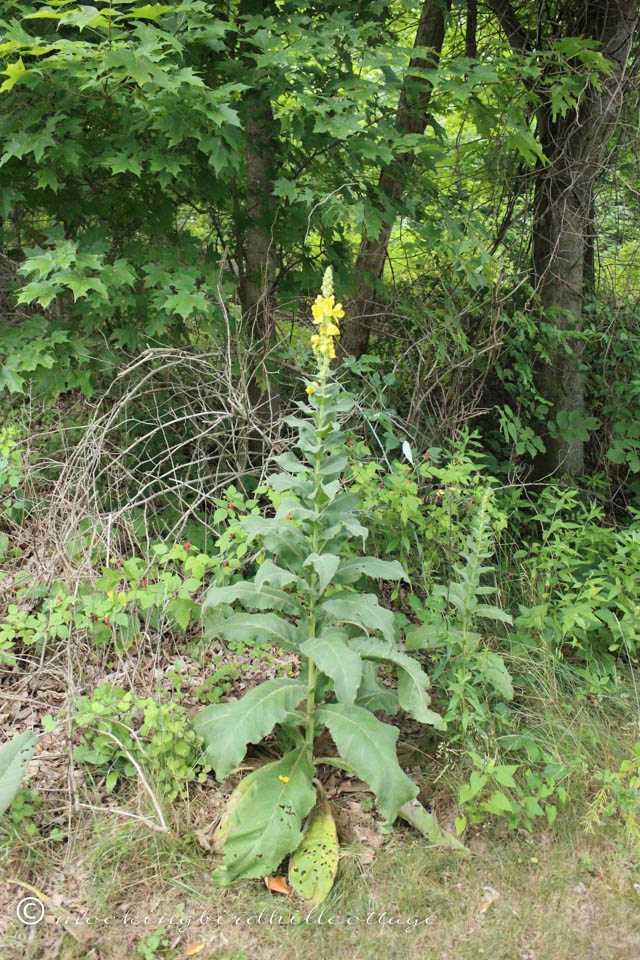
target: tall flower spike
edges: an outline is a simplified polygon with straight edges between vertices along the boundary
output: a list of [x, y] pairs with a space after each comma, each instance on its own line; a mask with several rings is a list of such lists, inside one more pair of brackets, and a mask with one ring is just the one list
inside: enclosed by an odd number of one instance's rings
[[339, 336], [340, 332], [337, 321], [345, 315], [340, 303], [336, 304], [333, 289], [332, 269], [328, 266], [324, 275], [321, 294], [317, 296], [312, 306], [313, 322], [318, 331], [311, 337], [311, 345], [318, 364], [318, 377], [321, 382], [325, 381], [328, 375], [331, 361], [336, 357], [334, 341], [334, 336]]

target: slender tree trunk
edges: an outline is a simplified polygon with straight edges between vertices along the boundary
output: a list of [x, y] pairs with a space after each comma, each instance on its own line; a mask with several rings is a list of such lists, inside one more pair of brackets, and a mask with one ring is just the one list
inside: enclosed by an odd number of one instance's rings
[[[377, 282], [381, 276], [387, 254], [389, 241], [395, 220], [395, 209], [404, 193], [414, 158], [412, 153], [399, 154], [394, 162], [383, 167], [379, 176], [378, 193], [384, 200], [385, 219], [377, 237], [363, 236], [354, 268], [354, 279], [352, 300], [343, 328], [341, 347], [345, 353], [359, 357], [367, 350], [374, 318], [380, 309], [377, 299]], [[431, 69], [438, 64], [445, 33], [445, 4], [439, 0], [425, 0], [415, 38], [414, 48], [426, 47], [434, 52], [427, 58], [421, 51], [410, 60], [409, 71]], [[403, 133], [424, 133], [428, 117], [428, 109], [432, 88], [431, 82], [424, 78], [411, 77], [409, 73], [404, 82], [396, 117], [396, 127]]]
[[[274, 212], [273, 195], [277, 131], [271, 103], [268, 77], [261, 77], [251, 56], [252, 45], [249, 37], [242, 44], [242, 53], [248, 68], [256, 77], [256, 84], [245, 93], [243, 100], [244, 108], [246, 155], [246, 224], [242, 254], [238, 259], [243, 265], [240, 281], [240, 298], [244, 321], [248, 326], [252, 342], [263, 340], [267, 345], [273, 334], [273, 317], [272, 286], [275, 274], [275, 257], [273, 235]], [[262, 0], [241, 0], [239, 16], [270, 15], [269, 3]]]

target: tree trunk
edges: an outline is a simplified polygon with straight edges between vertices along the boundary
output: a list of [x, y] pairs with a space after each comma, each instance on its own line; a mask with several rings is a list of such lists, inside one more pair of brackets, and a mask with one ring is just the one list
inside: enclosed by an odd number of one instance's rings
[[[580, 329], [584, 298], [591, 284], [590, 261], [594, 239], [593, 189], [606, 155], [607, 143], [618, 121], [629, 52], [639, 18], [637, 0], [573, 0], [565, 5], [557, 36], [584, 36], [597, 41], [612, 70], [610, 75], [602, 79], [600, 89], [586, 87], [575, 109], [553, 119], [551, 104], [544, 99], [537, 113], [537, 133], [546, 161], [539, 164], [535, 176], [533, 239], [533, 276], [547, 319], [557, 325], [558, 343], [550, 350], [549, 361], [539, 372], [539, 388], [542, 396], [553, 404], [551, 412], [556, 422], [556, 430], [545, 437], [546, 452], [538, 464], [541, 474], [566, 473], [577, 475], [584, 473], [584, 444], [571, 429], [571, 418], [581, 420], [584, 412], [584, 386], [580, 341], [566, 336], [567, 331]], [[508, 0], [488, 0], [488, 5], [498, 17], [512, 47], [521, 51], [532, 50], [539, 37], [522, 26]]]
[[[254, 76], [254, 86], [247, 90], [243, 98], [245, 127], [246, 161], [245, 207], [246, 223], [243, 240], [243, 250], [239, 251], [238, 262], [243, 263], [239, 290], [244, 322], [248, 327], [252, 343], [261, 340], [267, 345], [273, 334], [273, 317], [272, 286], [275, 274], [274, 242], [272, 233], [274, 221], [273, 189], [277, 132], [270, 99], [268, 77], [262, 76], [250, 54], [252, 46], [248, 37], [241, 48], [248, 69]], [[269, 15], [269, 4], [261, 0], [242, 0], [239, 16]]]
[[[541, 368], [538, 378], [538, 387], [542, 396], [553, 405], [550, 411], [551, 415], [559, 415], [566, 434], [565, 419], [577, 414], [581, 420], [584, 410], [584, 388], [581, 367], [581, 344], [579, 339], [563, 337], [566, 331], [580, 328], [583, 302], [586, 227], [593, 187], [585, 180], [581, 182], [573, 164], [569, 162], [563, 172], [554, 164], [540, 169], [535, 186], [533, 240], [533, 263], [536, 287], [547, 319], [554, 324], [560, 340], [551, 347], [548, 363]], [[578, 475], [583, 474], [584, 462], [583, 441], [564, 439], [561, 433], [545, 435], [546, 453], [541, 457], [538, 466], [542, 474], [558, 471]], [[568, 142], [565, 138], [564, 145], [566, 155]]]
[[[399, 154], [394, 162], [383, 167], [379, 176], [378, 193], [384, 200], [385, 219], [377, 237], [371, 238], [363, 235], [354, 268], [354, 280], [352, 300], [343, 327], [341, 346], [343, 353], [359, 357], [367, 350], [374, 316], [381, 310], [376, 298], [377, 282], [382, 274], [391, 233], [395, 220], [395, 214], [389, 215], [389, 211], [394, 211], [405, 190], [414, 157], [412, 153]], [[426, 47], [434, 52], [427, 60], [420, 52], [410, 60], [409, 71], [431, 69], [438, 64], [445, 33], [445, 5], [437, 0], [425, 0], [415, 38], [414, 47]], [[396, 127], [402, 133], [424, 134], [428, 117], [428, 109], [432, 88], [431, 82], [423, 78], [410, 77], [405, 77], [396, 116]]]

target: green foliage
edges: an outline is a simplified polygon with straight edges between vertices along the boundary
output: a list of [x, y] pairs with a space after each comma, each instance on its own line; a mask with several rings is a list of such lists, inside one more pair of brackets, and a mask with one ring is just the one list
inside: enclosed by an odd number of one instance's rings
[[33, 732], [29, 731], [15, 736], [12, 740], [0, 747], [0, 817], [8, 809], [17, 793], [29, 762], [35, 750], [36, 738]]
[[136, 952], [142, 956], [146, 960], [155, 960], [169, 949], [170, 944], [167, 934], [167, 928], [160, 926], [140, 940], [137, 945]]
[[640, 842], [640, 743], [635, 743], [630, 756], [624, 759], [617, 770], [605, 769], [593, 771], [594, 781], [599, 785], [595, 796], [591, 802], [584, 819], [585, 828], [591, 833], [611, 819], [620, 818], [624, 824], [629, 839], [636, 847]]
[[[247, 538], [229, 498], [236, 497], [236, 491], [229, 490], [223, 507], [217, 507], [220, 534], [212, 554], [200, 552], [189, 542], [151, 544], [150, 557], [112, 557], [94, 583], [82, 584], [78, 590], [70, 594], [62, 583], [48, 587], [35, 584], [17, 590], [17, 603], [10, 603], [0, 625], [0, 663], [14, 663], [16, 644], [34, 645], [42, 652], [49, 642], [68, 638], [71, 632], [85, 631], [96, 645], [112, 644], [123, 651], [141, 640], [146, 630], [150, 629], [160, 634], [172, 632], [179, 637], [188, 636], [190, 628], [200, 617], [205, 578], [223, 583], [241, 567], [247, 550]], [[90, 533], [79, 532], [72, 544], [72, 552], [82, 550], [82, 539], [90, 539]], [[234, 646], [242, 646], [246, 638], [242, 635]]]
[[80, 741], [74, 752], [75, 760], [104, 779], [106, 792], [111, 794], [123, 778], [137, 779], [136, 763], [159, 789], [161, 796], [168, 802], [186, 795], [188, 783], [205, 782], [208, 765], [202, 758], [201, 741], [192, 731], [186, 711], [174, 700], [163, 705], [150, 698], [141, 698], [107, 683], [96, 689], [90, 697], [80, 697], [73, 722]]
[[[505, 525], [505, 519], [495, 507], [492, 488], [479, 489], [476, 507], [466, 541], [460, 552], [460, 562], [453, 564], [453, 573], [458, 578], [445, 585], [436, 585], [429, 601], [424, 606], [416, 599], [411, 604], [423, 624], [407, 629], [407, 649], [428, 651], [430, 657], [442, 651], [432, 674], [448, 692], [449, 700], [444, 719], [458, 726], [463, 736], [470, 732], [487, 734], [487, 730], [504, 711], [504, 701], [512, 700], [514, 693], [511, 678], [501, 655], [487, 647], [486, 640], [478, 628], [478, 623], [487, 621], [511, 625], [512, 619], [499, 603], [491, 603], [486, 599], [500, 593], [498, 587], [482, 581], [492, 577], [495, 581], [495, 568], [489, 561], [493, 553], [493, 540], [497, 531]], [[437, 627], [438, 617], [444, 617], [444, 621]]]
[[564, 655], [583, 662], [594, 676], [600, 666], [610, 683], [615, 676], [615, 664], [619, 657], [636, 659], [640, 638], [640, 607], [638, 601], [637, 585], [640, 568], [640, 534], [636, 521], [619, 530], [605, 524], [602, 509], [594, 502], [586, 502], [577, 490], [548, 487], [539, 496], [533, 518], [540, 531], [539, 539], [527, 541], [515, 555], [522, 565], [529, 603], [520, 605], [520, 616], [514, 621], [525, 650], [541, 641], [552, 656]]
[[456, 829], [459, 835], [464, 829], [468, 821], [477, 824], [484, 822], [488, 816], [505, 818], [511, 830], [523, 826], [529, 831], [533, 831], [536, 818], [543, 818], [548, 825], [553, 824], [556, 818], [559, 804], [565, 804], [570, 797], [560, 782], [567, 776], [567, 771], [547, 757], [548, 762], [536, 770], [526, 763], [499, 763], [494, 759], [484, 758], [471, 750], [472, 770], [468, 781], [460, 785], [458, 793], [458, 803], [462, 813], [456, 820]]
[[[0, 432], [0, 522], [4, 526], [4, 519], [15, 522], [19, 522], [23, 512], [24, 502], [20, 489], [24, 476], [23, 456], [16, 427], [1, 427]], [[0, 530], [0, 561], [7, 554], [9, 547], [9, 540], [7, 534]]]

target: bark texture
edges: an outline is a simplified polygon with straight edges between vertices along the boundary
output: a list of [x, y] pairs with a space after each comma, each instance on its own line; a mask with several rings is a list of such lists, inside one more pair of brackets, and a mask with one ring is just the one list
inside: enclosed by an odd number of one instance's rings
[[[245, 205], [246, 225], [238, 260], [243, 265], [240, 280], [240, 298], [244, 321], [248, 326], [253, 344], [262, 339], [266, 346], [273, 335], [273, 313], [272, 290], [275, 273], [275, 261], [273, 236], [274, 210], [273, 197], [277, 132], [270, 98], [269, 79], [257, 73], [256, 84], [244, 94], [246, 162]], [[261, 0], [242, 0], [240, 16], [269, 15], [269, 4]], [[242, 42], [241, 53], [253, 73], [256, 65], [251, 56], [252, 44], [249, 36]]]
[[[377, 282], [382, 274], [398, 202], [404, 193], [414, 158], [413, 153], [403, 153], [381, 170], [378, 183], [378, 194], [384, 198], [384, 220], [377, 237], [363, 237], [354, 267], [353, 298], [343, 325], [341, 348], [347, 354], [359, 357], [367, 350], [374, 320], [381, 308], [376, 298]], [[437, 0], [424, 0], [413, 48], [429, 48], [432, 52], [429, 57], [419, 50], [411, 60], [404, 82], [396, 114], [396, 125], [399, 131], [408, 134], [423, 134], [426, 127], [432, 86], [428, 79], [411, 76], [411, 71], [431, 69], [438, 64], [445, 33], [446, 6]]]
[[[537, 133], [546, 161], [539, 164], [535, 174], [533, 236], [533, 269], [535, 285], [548, 319], [554, 322], [560, 338], [538, 376], [541, 395], [553, 404], [552, 413], [566, 425], [576, 413], [580, 419], [584, 410], [584, 383], [580, 341], [569, 334], [580, 329], [585, 295], [590, 289], [593, 276], [594, 186], [606, 160], [607, 146], [619, 120], [631, 43], [638, 25], [639, 13], [637, 0], [571, 0], [563, 5], [562, 18], [556, 22], [557, 37], [586, 37], [597, 41], [611, 68], [611, 74], [603, 78], [599, 90], [593, 85], [586, 85], [576, 108], [554, 118], [552, 109], [541, 86], [542, 101], [537, 113]], [[539, 459], [539, 474], [546, 475], [558, 472], [579, 475], [584, 472], [584, 442], [557, 434], [545, 437], [546, 453]], [[498, 18], [511, 45], [521, 51], [534, 50], [538, 42], [539, 31], [531, 32], [520, 21], [508, 0], [488, 0], [488, 4]]]

